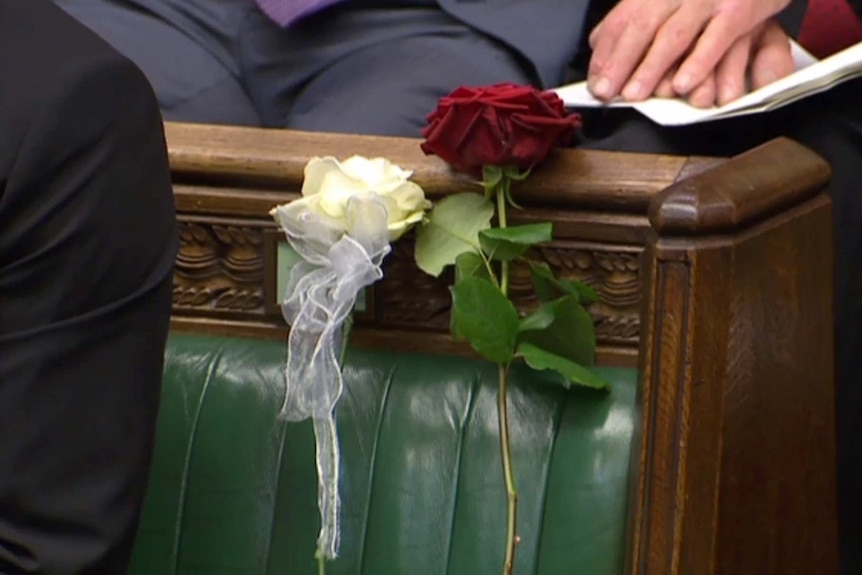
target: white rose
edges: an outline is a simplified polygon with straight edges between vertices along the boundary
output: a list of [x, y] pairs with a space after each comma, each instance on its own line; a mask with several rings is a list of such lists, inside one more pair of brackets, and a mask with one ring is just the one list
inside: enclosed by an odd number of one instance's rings
[[348, 199], [354, 196], [373, 193], [383, 201], [387, 210], [390, 241], [396, 240], [413, 225], [421, 221], [425, 211], [431, 208], [431, 203], [427, 200], [421, 187], [408, 179], [413, 175], [411, 171], [405, 170], [384, 158], [367, 158], [360, 156], [353, 156], [342, 162], [332, 157], [314, 157], [305, 165], [302, 198], [296, 201], [306, 209], [327, 217], [346, 226], [345, 218]]

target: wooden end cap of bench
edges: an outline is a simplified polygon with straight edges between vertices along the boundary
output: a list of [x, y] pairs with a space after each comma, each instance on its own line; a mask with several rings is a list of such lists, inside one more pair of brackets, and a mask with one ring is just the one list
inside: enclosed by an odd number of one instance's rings
[[671, 185], [653, 198], [649, 208], [649, 219], [654, 229], [661, 235], [696, 235], [729, 232], [763, 219], [817, 195], [829, 182], [831, 171], [827, 163], [812, 151], [789, 139], [779, 138], [714, 166], [700, 173]]

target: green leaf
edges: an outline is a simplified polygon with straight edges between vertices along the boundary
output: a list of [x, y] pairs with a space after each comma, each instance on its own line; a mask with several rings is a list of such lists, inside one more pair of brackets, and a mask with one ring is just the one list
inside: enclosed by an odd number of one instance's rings
[[599, 298], [598, 293], [593, 288], [586, 284], [577, 280], [559, 280], [559, 282], [565, 291], [566, 291], [570, 294], [577, 294], [581, 303], [585, 305], [598, 302]]
[[476, 252], [479, 248], [479, 232], [489, 227], [494, 211], [494, 205], [480, 195], [469, 193], [450, 196], [438, 203], [429, 214], [428, 221], [418, 229], [415, 250], [415, 259], [419, 268], [430, 275], [437, 277], [447, 265], [454, 264], [458, 256], [466, 252]]
[[522, 331], [518, 336], [519, 343], [529, 343], [554, 354], [583, 365], [593, 365], [596, 343], [593, 319], [579, 302], [577, 296], [569, 295], [557, 300], [557, 306], [554, 312], [554, 320], [544, 329], [538, 330]]
[[511, 302], [495, 287], [487, 280], [476, 277], [466, 278], [451, 288], [453, 300], [452, 311], [457, 332], [465, 337], [479, 354], [492, 362], [506, 364], [513, 358], [519, 320], [517, 312]]
[[[484, 279], [497, 286], [496, 278], [492, 279], [488, 269], [481, 255], [475, 252], [465, 252], [457, 257], [455, 263], [455, 283], [457, 284], [467, 278], [476, 277]], [[455, 341], [462, 341], [466, 338], [457, 325], [455, 313], [450, 313], [450, 331]]]
[[539, 301], [546, 302], [556, 299], [561, 295], [558, 289], [556, 288], [557, 280], [549, 266], [543, 262], [536, 262], [530, 261], [529, 263], [531, 270], [531, 278], [536, 295]]
[[495, 283], [492, 279], [482, 256], [474, 252], [465, 252], [457, 257], [455, 263], [455, 284], [459, 283], [464, 279], [472, 277], [479, 277], [488, 281]]
[[551, 240], [553, 228], [552, 223], [546, 222], [544, 223], [531, 224], [501, 228], [494, 228], [481, 231], [479, 236], [491, 240], [504, 241], [526, 245], [533, 245]]
[[544, 304], [531, 314], [521, 319], [519, 325], [519, 332], [543, 330], [550, 326], [555, 319], [557, 310], [560, 304], [560, 300], [556, 300]]
[[465, 336], [462, 330], [458, 326], [456, 314], [454, 313], [450, 313], [449, 324], [450, 332], [454, 341], [461, 342], [465, 340]]
[[550, 301], [564, 295], [572, 295], [577, 297], [582, 304], [588, 304], [597, 302], [599, 297], [595, 290], [586, 284], [577, 280], [561, 280], [557, 278], [546, 262], [529, 261], [532, 283], [537, 296], [540, 301]]
[[518, 355], [522, 356], [527, 364], [532, 368], [538, 370], [553, 370], [563, 376], [567, 390], [573, 384], [596, 389], [606, 390], [610, 388], [607, 382], [587, 368], [576, 363], [528, 343], [522, 343], [518, 349]]
[[482, 249], [490, 258], [502, 261], [508, 261], [520, 256], [531, 246], [544, 242], [550, 241], [552, 237], [552, 223], [541, 223], [501, 228], [492, 228], [484, 230], [479, 233], [479, 238]]

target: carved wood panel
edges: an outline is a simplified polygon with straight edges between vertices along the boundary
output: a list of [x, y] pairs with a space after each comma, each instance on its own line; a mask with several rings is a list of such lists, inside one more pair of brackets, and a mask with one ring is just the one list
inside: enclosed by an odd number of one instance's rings
[[175, 272], [173, 302], [175, 312], [235, 316], [265, 316], [263, 291], [264, 279], [263, 226], [259, 222], [239, 220], [222, 220], [208, 221], [195, 217], [181, 218], [179, 226], [180, 239]]
[[[275, 294], [276, 243], [281, 237], [269, 222], [253, 219], [232, 219], [185, 216], [180, 220], [180, 242], [174, 285], [174, 315], [217, 317], [241, 321], [264, 322], [278, 328], [284, 325], [276, 303], [281, 294]], [[637, 346], [639, 327], [640, 273], [639, 264], [640, 246], [622, 246], [560, 239], [535, 252], [533, 256], [547, 262], [560, 277], [578, 279], [592, 286], [600, 295], [600, 302], [591, 306], [590, 311], [596, 321], [597, 339], [604, 345], [631, 347]], [[443, 332], [447, 331], [449, 322], [451, 271], [436, 279], [423, 273], [413, 263], [413, 241], [409, 236], [396, 243], [384, 264], [385, 278], [373, 287], [368, 311], [357, 322], [374, 328]], [[536, 307], [526, 267], [514, 265], [512, 269], [511, 293], [518, 309], [526, 311]]]
[[[602, 301], [591, 306], [590, 311], [596, 321], [597, 337], [603, 344], [636, 346], [639, 332], [639, 313], [640, 291], [639, 258], [642, 248], [631, 246], [611, 246], [586, 242], [558, 241], [536, 252], [533, 257], [546, 261], [561, 278], [581, 280], [596, 289]], [[413, 247], [410, 241], [400, 241], [385, 262], [386, 278], [375, 286], [376, 320], [381, 327], [409, 329], [447, 330], [449, 323], [450, 296], [448, 289], [452, 282], [452, 273], [445, 273], [439, 278], [433, 278], [419, 271], [413, 262]], [[533, 295], [528, 269], [524, 266], [514, 265], [511, 272], [510, 293], [518, 309], [526, 312], [538, 304]]]

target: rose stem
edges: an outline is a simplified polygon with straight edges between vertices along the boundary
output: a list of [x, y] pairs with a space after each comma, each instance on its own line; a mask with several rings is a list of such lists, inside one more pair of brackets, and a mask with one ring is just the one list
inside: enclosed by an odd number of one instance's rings
[[351, 312], [346, 318], [342, 327], [341, 347], [339, 361], [339, 367], [343, 370], [347, 349], [353, 325], [353, 313]]
[[[498, 186], [496, 192], [498, 222], [499, 228], [503, 229], [507, 227], [506, 207], [506, 198], [508, 195], [508, 190], [510, 183], [508, 177], [504, 175], [502, 180]], [[508, 285], [509, 281], [509, 275], [508, 262], [504, 260], [501, 264], [501, 284], [500, 288], [503, 294], [507, 296]]]
[[507, 526], [506, 547], [503, 571], [503, 575], [511, 575], [514, 567], [514, 562], [516, 538], [517, 503], [518, 497], [514, 481], [511, 459], [508, 423], [507, 394], [507, 366], [498, 363], [498, 416], [503, 466], [507, 495]]
[[326, 560], [321, 550], [314, 554], [317, 561], [318, 567], [318, 575], [325, 575], [325, 566]]
[[[516, 541], [517, 504], [518, 499], [512, 467], [509, 433], [507, 399], [507, 388], [508, 366], [503, 364], [498, 364], [498, 419], [503, 470], [507, 495], [507, 524], [506, 547], [503, 569], [503, 575], [511, 575], [513, 571]], [[505, 175], [496, 193], [497, 201], [498, 222], [500, 228], [506, 228], [506, 203], [510, 181]], [[504, 261], [501, 264], [501, 281], [500, 288], [502, 293], [507, 296], [509, 273], [508, 262]]]

